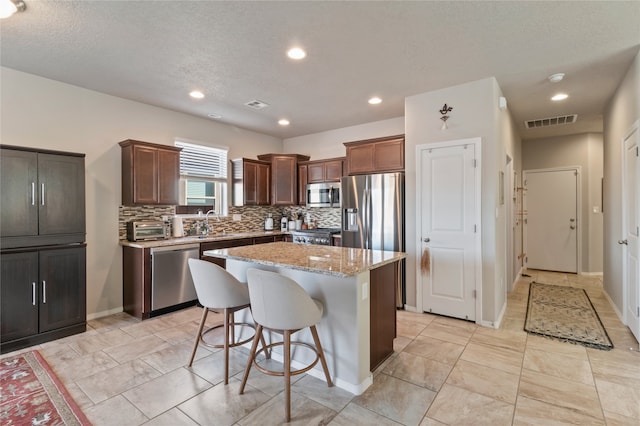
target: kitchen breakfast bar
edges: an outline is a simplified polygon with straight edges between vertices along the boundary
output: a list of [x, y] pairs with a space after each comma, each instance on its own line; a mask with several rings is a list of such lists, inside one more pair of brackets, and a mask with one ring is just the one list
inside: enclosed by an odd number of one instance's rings
[[[337, 386], [357, 395], [361, 394], [373, 381], [372, 371], [393, 353], [393, 341], [396, 335], [396, 287], [400, 274], [399, 264], [406, 254], [397, 252], [313, 245], [303, 245], [283, 242], [204, 251], [203, 255], [226, 259], [226, 269], [240, 280], [246, 282], [246, 272], [250, 267], [278, 272], [294, 280], [305, 289], [310, 296], [324, 303], [323, 317], [317, 327], [332, 379]], [[315, 359], [314, 355], [305, 350], [292, 352], [292, 366], [298, 368]], [[306, 328], [293, 335], [295, 340], [313, 343], [312, 336]], [[321, 368], [318, 364], [309, 374], [324, 380]], [[251, 321], [249, 313], [245, 311], [243, 320]], [[276, 348], [273, 359], [282, 359]], [[274, 335], [274, 341], [280, 340], [280, 336]], [[270, 338], [266, 332], [265, 337]]]

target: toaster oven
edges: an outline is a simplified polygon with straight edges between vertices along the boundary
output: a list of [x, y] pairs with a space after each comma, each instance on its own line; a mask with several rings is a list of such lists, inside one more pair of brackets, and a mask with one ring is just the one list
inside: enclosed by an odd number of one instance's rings
[[127, 239], [130, 241], [138, 241], [159, 240], [168, 238], [168, 227], [161, 221], [131, 221], [127, 223]]

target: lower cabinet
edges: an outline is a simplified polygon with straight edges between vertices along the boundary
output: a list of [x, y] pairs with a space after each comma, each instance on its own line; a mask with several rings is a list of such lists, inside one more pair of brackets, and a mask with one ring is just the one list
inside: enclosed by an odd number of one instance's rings
[[393, 353], [393, 341], [396, 336], [396, 304], [395, 299], [399, 267], [399, 262], [395, 262], [375, 269], [370, 272], [370, 367], [370, 371], [374, 371], [379, 365]]
[[68, 246], [29, 249], [24, 251], [14, 250], [2, 252], [0, 260], [1, 267], [0, 296], [0, 337], [2, 353], [86, 331], [86, 245]]

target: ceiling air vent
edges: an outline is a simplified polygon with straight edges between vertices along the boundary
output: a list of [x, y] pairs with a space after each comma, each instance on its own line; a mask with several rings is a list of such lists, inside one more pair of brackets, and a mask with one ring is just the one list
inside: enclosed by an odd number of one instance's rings
[[254, 109], [258, 110], [266, 107], [270, 105], [260, 100], [253, 100], [246, 103], [244, 104], [247, 106]]
[[544, 127], [552, 126], [556, 125], [569, 124], [575, 123], [577, 119], [577, 114], [573, 114], [571, 115], [559, 116], [555, 117], [525, 121], [525, 127], [528, 129]]

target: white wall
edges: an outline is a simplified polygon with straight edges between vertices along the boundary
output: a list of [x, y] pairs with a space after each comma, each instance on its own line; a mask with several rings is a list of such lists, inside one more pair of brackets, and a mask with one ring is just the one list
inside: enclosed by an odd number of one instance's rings
[[581, 166], [581, 209], [583, 225], [581, 227], [582, 272], [602, 273], [602, 237], [603, 221], [601, 212], [593, 212], [594, 207], [601, 208], [601, 183], [603, 164], [603, 140], [601, 134], [577, 134], [572, 135], [538, 139], [524, 140], [523, 145], [523, 170], [541, 169], [570, 166]]
[[638, 54], [626, 74], [623, 80], [606, 108], [604, 118], [604, 238], [604, 270], [603, 274], [604, 289], [615, 305], [619, 312], [623, 312], [623, 304], [622, 259], [623, 249], [616, 241], [622, 237], [622, 196], [621, 192], [622, 184], [622, 141], [635, 121], [640, 120], [640, 54]]
[[[482, 137], [482, 224], [482, 307], [481, 318], [483, 323], [491, 324], [497, 320], [505, 302], [504, 262], [505, 258], [505, 208], [498, 205], [498, 171], [504, 171], [505, 157], [507, 150], [517, 155], [519, 141], [515, 135], [509, 116], [501, 114], [498, 108], [498, 98], [502, 95], [494, 77], [405, 98], [406, 160], [406, 195], [408, 212], [416, 212], [416, 171], [415, 154], [417, 145], [468, 138]], [[414, 242], [408, 241], [407, 250], [408, 254], [407, 271], [416, 271], [417, 245], [418, 235]], [[448, 122], [449, 130], [441, 130], [440, 110], [445, 103], [453, 108]], [[408, 215], [406, 235], [416, 235], [416, 217]], [[407, 288], [407, 302], [411, 305], [411, 295], [415, 304], [416, 288]]]
[[0, 71], [0, 100], [2, 124], [0, 134], [2, 144], [85, 153], [86, 176], [87, 256], [87, 313], [89, 318], [122, 310], [122, 270], [121, 249], [118, 244], [118, 207], [121, 202], [121, 171], [119, 142], [128, 138], [163, 144], [172, 145], [176, 136], [202, 142], [206, 144], [228, 146], [230, 158], [282, 151], [282, 140], [217, 122], [110, 96], [2, 67]]

